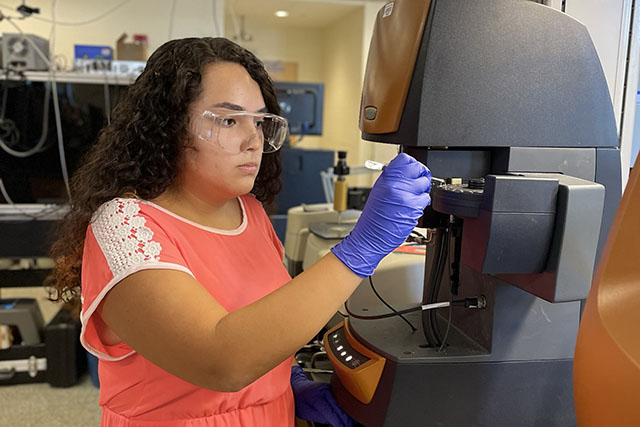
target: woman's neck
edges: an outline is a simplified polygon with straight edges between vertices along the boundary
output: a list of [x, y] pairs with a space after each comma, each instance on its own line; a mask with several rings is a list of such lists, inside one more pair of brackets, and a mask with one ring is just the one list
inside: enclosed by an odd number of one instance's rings
[[183, 190], [178, 191], [170, 187], [159, 196], [150, 201], [184, 218], [204, 226], [225, 230], [233, 230], [240, 226], [243, 220], [241, 207], [236, 197], [224, 199], [205, 199], [196, 194], [191, 193]]

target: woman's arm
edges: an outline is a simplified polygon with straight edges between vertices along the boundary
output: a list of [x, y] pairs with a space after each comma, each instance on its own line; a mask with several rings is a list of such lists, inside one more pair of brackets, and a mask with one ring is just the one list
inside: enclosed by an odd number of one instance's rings
[[129, 276], [111, 290], [102, 304], [101, 316], [107, 325], [123, 340], [140, 354], [158, 366], [187, 381], [205, 388], [227, 392], [240, 390], [279, 364], [311, 339], [326, 323], [362, 280], [330, 253], [304, 272], [274, 292], [249, 305], [229, 313], [192, 277], [179, 271], [163, 270], [145, 270]]
[[328, 254], [307, 270], [277, 290], [251, 304], [229, 313], [193, 278], [185, 273], [169, 270], [150, 270], [137, 272], [124, 279], [107, 294], [99, 312], [109, 328], [136, 351], [160, 367], [189, 382], [211, 389], [223, 391], [237, 391], [259, 378], [295, 352], [320, 330], [354, 290], [363, 277], [371, 274], [382, 258], [402, 243], [414, 227], [429, 201], [430, 174], [426, 167], [405, 154], [400, 154], [385, 169], [374, 185], [364, 210], [353, 231]]

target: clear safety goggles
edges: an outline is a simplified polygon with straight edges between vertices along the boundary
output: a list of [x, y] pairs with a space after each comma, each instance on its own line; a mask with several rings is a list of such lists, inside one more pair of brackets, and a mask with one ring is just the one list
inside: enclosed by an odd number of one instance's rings
[[277, 151], [284, 143], [288, 130], [288, 124], [286, 119], [277, 115], [268, 113], [255, 113], [218, 108], [211, 108], [203, 111], [195, 124], [196, 135], [202, 140], [218, 144], [225, 151], [236, 154], [245, 150], [251, 145], [256, 143], [254, 139], [257, 138], [260, 143], [263, 153], [269, 153]]

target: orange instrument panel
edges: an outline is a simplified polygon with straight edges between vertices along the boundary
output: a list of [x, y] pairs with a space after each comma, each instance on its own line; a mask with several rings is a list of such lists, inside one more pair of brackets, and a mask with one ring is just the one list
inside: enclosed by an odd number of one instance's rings
[[360, 344], [349, 330], [348, 320], [344, 320], [341, 324], [337, 325], [326, 333], [323, 340], [328, 357], [334, 368], [336, 374], [346, 389], [357, 399], [367, 405], [372, 399], [382, 374], [385, 365], [386, 359]]

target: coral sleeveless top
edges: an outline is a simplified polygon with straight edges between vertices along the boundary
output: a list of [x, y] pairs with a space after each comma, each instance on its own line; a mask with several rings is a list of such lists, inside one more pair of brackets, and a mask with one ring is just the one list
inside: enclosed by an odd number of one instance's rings
[[87, 231], [82, 263], [82, 321], [81, 342], [88, 351], [99, 358], [100, 398], [102, 426], [294, 426], [294, 401], [289, 381], [291, 360], [287, 360], [242, 390], [232, 393], [211, 391], [189, 383], [152, 364], [125, 343], [107, 345], [101, 340], [100, 332], [104, 324], [96, 310], [107, 293], [123, 279], [132, 273], [146, 269], [165, 269], [178, 270], [191, 275], [229, 312], [256, 301], [289, 281], [290, 277], [282, 263], [284, 251], [261, 204], [250, 194], [239, 198], [243, 216], [242, 224], [236, 230], [219, 230], [194, 223], [150, 202], [132, 199], [114, 199], [102, 205], [95, 213]]

